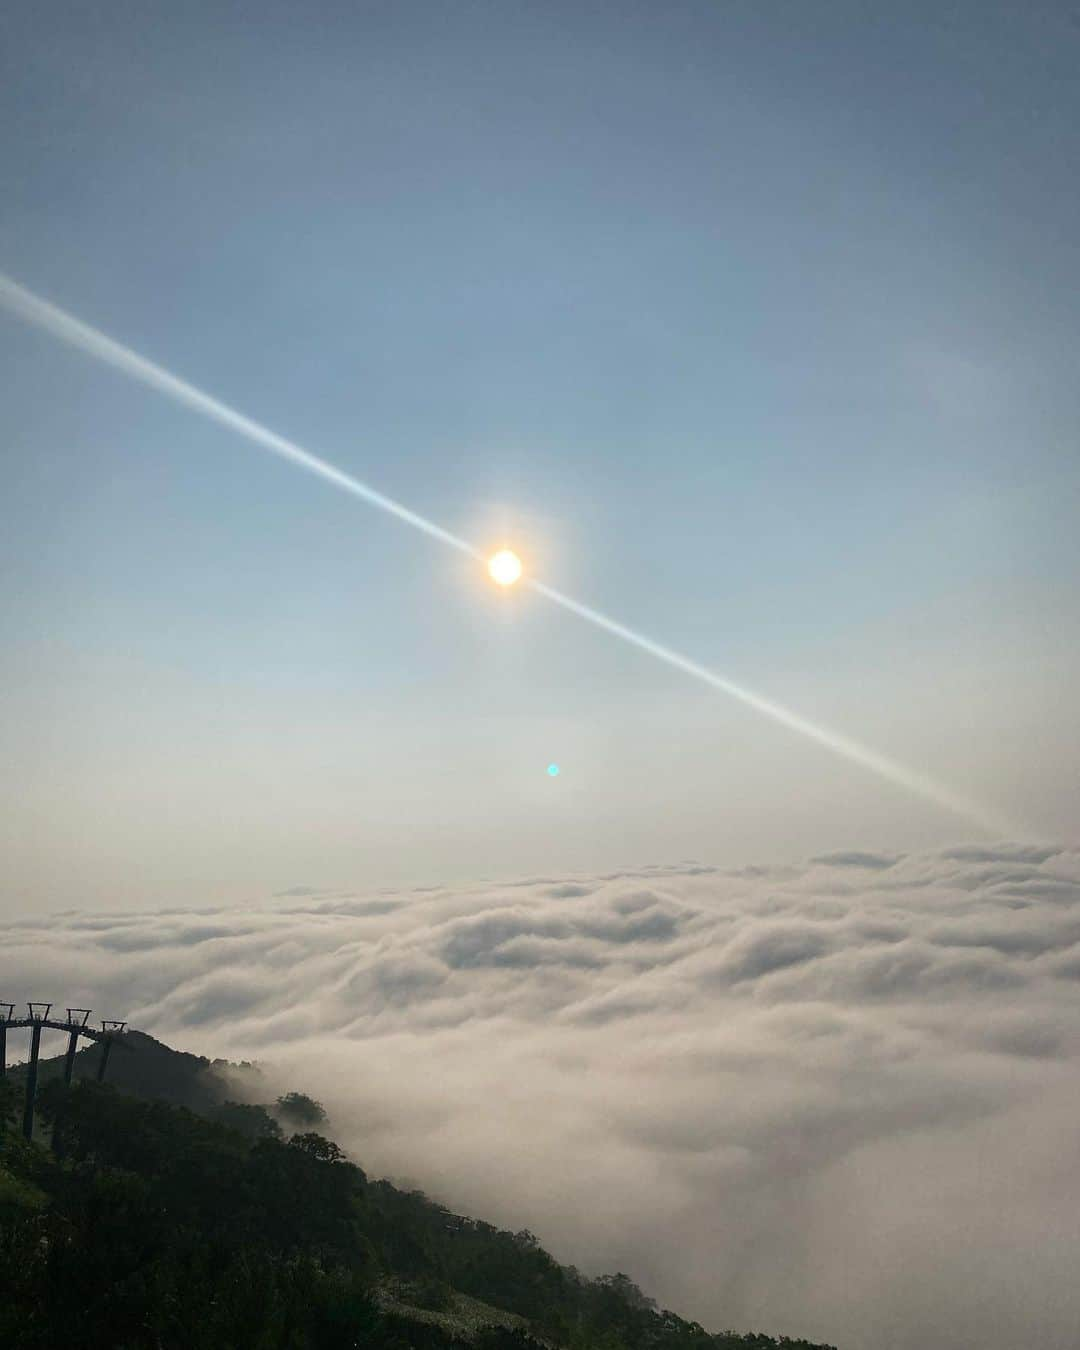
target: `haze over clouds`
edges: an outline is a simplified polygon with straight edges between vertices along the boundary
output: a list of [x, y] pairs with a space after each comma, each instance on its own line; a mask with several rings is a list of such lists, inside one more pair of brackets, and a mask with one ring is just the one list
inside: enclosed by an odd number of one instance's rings
[[[224, 22], [220, 3], [37, 4], [8, 7], [0, 60], [0, 155], [6, 170], [0, 272], [487, 551], [511, 545], [534, 576], [680, 654], [1018, 823], [1008, 834], [1073, 838], [1078, 809], [1080, 647], [1075, 258], [1080, 115], [1076, 26], [1057, 2], [866, 5], [863, 0], [691, 0], [679, 5], [482, 0], [314, 6], [241, 0]], [[5, 637], [0, 729], [0, 910], [186, 904], [207, 895], [238, 904], [290, 883], [406, 886], [490, 875], [609, 870], [625, 857], [794, 860], [840, 846], [935, 849], [970, 827], [528, 593], [496, 594], [482, 568], [5, 312], [0, 315], [0, 625]]]
[[370, 1172], [406, 1177], [453, 1208], [535, 1230], [560, 1259], [588, 1268], [625, 1269], [665, 1303], [713, 1325], [756, 1326], [832, 1340], [848, 1350], [1075, 1345], [1080, 1306], [1074, 1268], [1080, 1224], [1077, 1112], [1080, 1103], [1080, 850], [1021, 844], [955, 847], [907, 856], [852, 849], [798, 865], [724, 870], [692, 863], [598, 876], [549, 876], [484, 888], [355, 894], [298, 886], [256, 907], [66, 914], [11, 924], [0, 957], [3, 996], [85, 1000], [181, 1047], [265, 1061], [280, 1084], [308, 1089], [327, 1101], [337, 1133]]

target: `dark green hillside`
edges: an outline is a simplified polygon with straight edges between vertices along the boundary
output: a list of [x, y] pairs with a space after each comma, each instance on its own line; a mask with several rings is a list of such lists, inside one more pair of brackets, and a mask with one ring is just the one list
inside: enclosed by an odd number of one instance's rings
[[[527, 1232], [513, 1234], [452, 1213], [421, 1195], [369, 1179], [330, 1141], [314, 1133], [257, 1137], [181, 1107], [82, 1080], [67, 1095], [55, 1076], [39, 1092], [39, 1109], [47, 1131], [62, 1105], [58, 1139], [61, 1159], [4, 1127], [0, 1148], [0, 1345], [43, 1350], [335, 1350], [343, 1348], [442, 1350], [469, 1344], [495, 1350], [564, 1346], [572, 1350], [744, 1350], [785, 1345], [791, 1350], [823, 1350], [803, 1342], [730, 1334], [708, 1335], [701, 1327], [655, 1308], [624, 1274], [591, 1280], [558, 1265]], [[2, 1090], [13, 1108], [16, 1084], [9, 1079]], [[185, 1075], [192, 1057], [175, 1057]]]
[[[145, 1033], [131, 1030], [116, 1038], [107, 1066], [107, 1081], [116, 1088], [137, 1096], [166, 1101], [207, 1115], [231, 1097], [237, 1096], [241, 1083], [248, 1092], [257, 1092], [261, 1076], [257, 1068], [247, 1063], [236, 1065], [175, 1050]], [[74, 1068], [74, 1079], [96, 1079], [102, 1052], [101, 1043], [93, 1043], [77, 1052]], [[43, 1085], [62, 1075], [63, 1054], [39, 1061], [39, 1084]], [[25, 1066], [17, 1064], [9, 1073], [21, 1084]]]

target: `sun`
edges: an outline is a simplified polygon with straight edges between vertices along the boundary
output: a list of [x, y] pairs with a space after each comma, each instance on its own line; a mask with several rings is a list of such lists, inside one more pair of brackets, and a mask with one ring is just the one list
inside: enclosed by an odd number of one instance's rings
[[501, 586], [510, 586], [519, 580], [522, 574], [522, 564], [519, 558], [514, 552], [505, 549], [497, 552], [488, 560], [488, 571], [493, 580]]

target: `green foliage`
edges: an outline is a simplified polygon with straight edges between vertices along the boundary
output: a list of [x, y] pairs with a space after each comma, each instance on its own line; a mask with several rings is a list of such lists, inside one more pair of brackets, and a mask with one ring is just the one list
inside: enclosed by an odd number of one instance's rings
[[269, 1138], [278, 1139], [282, 1138], [282, 1130], [264, 1106], [226, 1101], [212, 1111], [211, 1118], [249, 1139], [255, 1140]]
[[303, 1126], [314, 1128], [324, 1124], [327, 1119], [327, 1114], [321, 1103], [304, 1094], [296, 1092], [288, 1092], [277, 1099], [276, 1105], [277, 1111], [287, 1124], [299, 1127]]
[[18, 1220], [27, 1218], [45, 1208], [47, 1201], [47, 1196], [26, 1177], [16, 1175], [4, 1164], [0, 1162], [0, 1225], [12, 1224]]
[[[67, 1094], [60, 1117], [66, 1161], [60, 1164], [35, 1145], [4, 1150], [5, 1172], [32, 1199], [35, 1184], [41, 1202], [5, 1215], [0, 1234], [0, 1287], [10, 1291], [0, 1303], [0, 1342], [34, 1350], [61, 1344], [93, 1350], [152, 1347], [310, 1347], [385, 1343], [374, 1338], [382, 1319], [369, 1295], [378, 1260], [357, 1229], [353, 1184], [358, 1172], [346, 1163], [332, 1164], [266, 1136], [257, 1139], [163, 1103], [142, 1101], [84, 1082]], [[46, 1107], [54, 1119], [61, 1095], [53, 1091]]]
[[[526, 1320], [529, 1329], [492, 1328], [468, 1333], [482, 1350], [540, 1350], [540, 1341], [569, 1350], [780, 1350], [815, 1350], [802, 1342], [729, 1334], [710, 1336], [700, 1326], [661, 1311], [623, 1273], [591, 1280], [558, 1265], [526, 1229], [514, 1234], [451, 1213], [421, 1194], [370, 1181], [332, 1142], [309, 1130], [284, 1141], [264, 1108], [231, 1103], [208, 1117], [83, 1080], [68, 1091], [57, 1081], [43, 1087], [38, 1101], [44, 1123], [55, 1126], [61, 1158], [0, 1128], [0, 1344], [38, 1350], [264, 1350], [453, 1350], [462, 1343], [446, 1310], [463, 1295]], [[410, 1294], [406, 1304], [380, 1309], [378, 1291], [390, 1282]]]
[[0, 1128], [16, 1118], [18, 1096], [15, 1082], [6, 1075], [0, 1078]]
[[290, 1146], [317, 1160], [328, 1163], [340, 1163], [348, 1161], [346, 1155], [336, 1143], [312, 1131], [300, 1134], [294, 1134], [289, 1141]]
[[[210, 1114], [229, 1098], [238, 1095], [237, 1086], [242, 1082], [245, 1096], [252, 1096], [264, 1086], [257, 1066], [245, 1062], [238, 1065], [178, 1051], [141, 1032], [129, 1031], [114, 1038], [108, 1062], [107, 1077], [110, 1084], [129, 1094], [172, 1103], [203, 1114]], [[74, 1064], [74, 1081], [96, 1081], [102, 1055], [102, 1043], [96, 1042], [77, 1052]], [[40, 1088], [62, 1078], [64, 1055], [40, 1060], [38, 1083]], [[26, 1065], [16, 1065], [8, 1072], [20, 1099], [25, 1081]]]
[[430, 1276], [425, 1276], [403, 1287], [400, 1293], [401, 1300], [417, 1308], [430, 1311], [444, 1311], [452, 1305], [452, 1290], [446, 1282]]

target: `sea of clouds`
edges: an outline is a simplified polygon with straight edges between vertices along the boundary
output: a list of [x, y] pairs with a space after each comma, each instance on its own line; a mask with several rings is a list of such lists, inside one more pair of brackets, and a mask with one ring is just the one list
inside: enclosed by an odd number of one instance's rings
[[721, 869], [690, 863], [597, 876], [549, 877], [475, 887], [361, 895], [298, 889], [254, 907], [107, 914], [74, 912], [7, 924], [0, 954], [0, 994], [90, 1005], [184, 1049], [264, 1062], [272, 1087], [309, 1090], [328, 1105], [334, 1133], [368, 1171], [417, 1185], [452, 1208], [537, 1234], [556, 1256], [591, 1273], [623, 1269], [663, 1303], [714, 1328], [733, 1326], [827, 1339], [848, 1350], [1075, 1349], [1080, 1327], [1080, 850], [1003, 844], [898, 856], [852, 850], [794, 866]]

